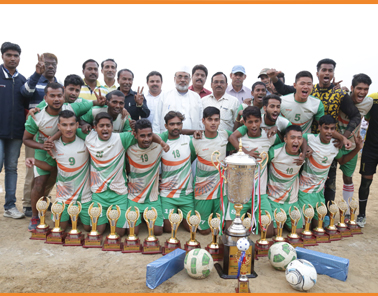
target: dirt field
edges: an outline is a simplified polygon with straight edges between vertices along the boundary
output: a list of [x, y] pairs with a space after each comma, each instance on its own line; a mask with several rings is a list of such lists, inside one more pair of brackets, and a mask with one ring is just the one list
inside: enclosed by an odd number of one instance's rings
[[[98, 249], [86, 249], [79, 247], [65, 247], [58, 245], [47, 245], [40, 241], [29, 240], [30, 234], [27, 229], [30, 218], [17, 220], [3, 217], [3, 205], [0, 210], [0, 259], [1, 263], [0, 276], [0, 292], [79, 292], [83, 293], [102, 292], [116, 292], [120, 293], [133, 292], [226, 292], [233, 293], [236, 284], [236, 280], [224, 280], [220, 278], [214, 269], [208, 278], [201, 280], [196, 280], [189, 277], [184, 270], [179, 273], [153, 290], [146, 287], [146, 265], [162, 256], [159, 255], [125, 254], [118, 252], [104, 252]], [[371, 192], [367, 211], [368, 223], [363, 230], [364, 234], [328, 244], [321, 244], [310, 249], [350, 259], [349, 273], [347, 281], [343, 282], [324, 275], [318, 275], [318, 282], [311, 291], [315, 293], [328, 292], [350, 293], [361, 292], [377, 292], [378, 284], [374, 279], [378, 271], [378, 259], [373, 254], [377, 252], [378, 237], [374, 230], [377, 226], [378, 222], [377, 212], [378, 202], [374, 197], [378, 189], [378, 180], [377, 176], [371, 187]], [[294, 292], [285, 279], [284, 272], [277, 271], [272, 268], [267, 258], [260, 258], [255, 264], [255, 270], [259, 277], [250, 280], [251, 292]], [[17, 192], [17, 207], [22, 210], [21, 201], [22, 197], [25, 171], [24, 160], [24, 153], [23, 148], [19, 161], [19, 172]], [[337, 200], [342, 199], [342, 186], [341, 171], [338, 169], [337, 188]], [[211, 236], [202, 236], [198, 234], [197, 237], [203, 247], [211, 241]], [[189, 234], [182, 229], [177, 234], [182, 243], [189, 239]], [[357, 197], [360, 181], [360, 176], [357, 171], [354, 176], [355, 191]], [[147, 230], [143, 229], [139, 236], [143, 239], [147, 236]], [[168, 238], [170, 234], [164, 234], [160, 239], [161, 244]], [[4, 172], [0, 176], [0, 183], [4, 187]], [[4, 205], [4, 191], [0, 196], [0, 204]], [[52, 221], [48, 218], [47, 223], [53, 227]], [[256, 242], [257, 235], [251, 238]]]

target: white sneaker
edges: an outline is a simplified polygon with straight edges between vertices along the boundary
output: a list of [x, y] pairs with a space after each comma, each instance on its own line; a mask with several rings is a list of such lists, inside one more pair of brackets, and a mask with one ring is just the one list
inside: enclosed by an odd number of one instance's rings
[[356, 222], [359, 227], [363, 228], [365, 226], [366, 222], [366, 216], [364, 217], [357, 217], [357, 221]]
[[24, 213], [17, 211], [19, 210], [15, 207], [12, 208], [7, 210], [6, 209], [3, 215], [5, 217], [7, 217], [17, 219], [23, 218], [25, 217]]

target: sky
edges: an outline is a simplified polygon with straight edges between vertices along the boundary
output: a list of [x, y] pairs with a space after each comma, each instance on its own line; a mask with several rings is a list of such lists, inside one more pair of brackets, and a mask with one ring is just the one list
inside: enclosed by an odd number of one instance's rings
[[[135, 76], [132, 89], [136, 90], [140, 86], [146, 86], [146, 77], [149, 72], [155, 70], [163, 74], [163, 90], [174, 89], [174, 74], [183, 64], [192, 67], [197, 64], [203, 64], [208, 68], [209, 74], [205, 87], [210, 89], [210, 77], [219, 70], [229, 76], [234, 65], [240, 64], [245, 67], [247, 75], [245, 85], [249, 87], [258, 80], [257, 76], [262, 68], [274, 68], [285, 73], [286, 83], [293, 84], [296, 73], [302, 70], [309, 70], [314, 76], [314, 83], [318, 82], [316, 75], [316, 63], [323, 58], [333, 58], [337, 64], [335, 72], [336, 81], [343, 80], [342, 85], [350, 87], [353, 74], [364, 73], [370, 76], [373, 81], [369, 92], [376, 92], [378, 87], [377, 59], [375, 38], [377, 30], [376, 17], [378, 13], [378, 5], [0, 5], [2, 13], [2, 24], [9, 24], [1, 30], [0, 43], [8, 41], [20, 44], [22, 51], [19, 72], [28, 77], [34, 72], [37, 61], [37, 53], [52, 52], [58, 57], [57, 77], [62, 81], [69, 74], [77, 74], [82, 76], [82, 65], [84, 61], [91, 58], [100, 63], [107, 58], [114, 58], [118, 65], [118, 70], [125, 68], [132, 70]], [[102, 73], [98, 79], [103, 82]]]

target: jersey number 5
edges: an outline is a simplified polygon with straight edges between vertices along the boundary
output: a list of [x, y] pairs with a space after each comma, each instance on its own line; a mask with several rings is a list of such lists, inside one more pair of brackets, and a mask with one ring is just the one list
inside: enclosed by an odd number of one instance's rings
[[300, 119], [300, 115], [302, 114], [296, 114], [295, 117], [295, 121], [299, 121]]

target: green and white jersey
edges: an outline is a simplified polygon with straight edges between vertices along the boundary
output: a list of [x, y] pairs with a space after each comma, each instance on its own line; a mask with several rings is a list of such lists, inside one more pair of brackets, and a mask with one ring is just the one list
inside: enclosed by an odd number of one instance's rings
[[57, 201], [63, 202], [69, 204], [73, 201], [79, 201], [83, 204], [92, 200], [92, 196], [90, 188], [90, 178], [89, 153], [85, 145], [85, 141], [76, 136], [75, 141], [68, 143], [63, 143], [61, 138], [55, 141], [55, 147], [52, 151], [54, 158], [47, 154], [47, 163], [52, 166], [57, 166], [58, 171], [56, 185], [56, 193]]
[[[358, 109], [361, 115], [361, 118], [367, 115], [372, 107], [373, 105], [373, 99], [370, 97], [365, 97], [363, 101], [360, 103], [355, 105]], [[339, 127], [342, 134], [344, 134], [348, 125], [350, 121], [350, 120], [346, 114], [340, 110], [338, 120]], [[353, 134], [359, 135], [360, 131], [360, 125], [361, 127], [360, 123], [348, 138], [352, 143], [352, 146], [350, 150], [353, 150], [356, 146]]]
[[310, 146], [313, 151], [312, 155], [308, 159], [307, 157], [303, 166], [303, 170], [299, 179], [299, 190], [306, 193], [317, 193], [322, 191], [325, 183], [327, 179], [329, 170], [334, 158], [338, 159], [343, 155], [339, 149], [334, 146], [334, 140], [327, 144], [321, 142], [319, 134], [305, 134], [302, 136], [306, 139], [308, 146]]
[[286, 203], [290, 204], [298, 201], [299, 178], [298, 177], [301, 166], [296, 165], [293, 161], [299, 157], [299, 155], [291, 155], [286, 152], [286, 143], [281, 143], [281, 144], [271, 147], [269, 151], [269, 160], [270, 164], [269, 169], [268, 183], [267, 190], [268, 198], [274, 202], [282, 204]]
[[[249, 106], [250, 105], [244, 104], [246, 103], [241, 103], [238, 108], [236, 114], [235, 119], [235, 121], [240, 110], [241, 111], [245, 111], [243, 110]], [[263, 108], [260, 109], [261, 114], [264, 114], [265, 112]], [[253, 106], [252, 104], [251, 106]]]
[[159, 194], [159, 169], [162, 152], [162, 148], [159, 144], [152, 142], [149, 148], [141, 149], [137, 143], [129, 147], [127, 151], [127, 158], [130, 166], [129, 181], [129, 193], [128, 198], [133, 201], [141, 204], [150, 201], [157, 201]]
[[[129, 124], [129, 120], [127, 120], [131, 117], [126, 117], [122, 120], [122, 114], [118, 114], [116, 120], [113, 120], [113, 132], [117, 133], [131, 131], [131, 128]], [[101, 113], [102, 112], [108, 112], [108, 106], [104, 105], [105, 106], [95, 106], [90, 109], [87, 113], [82, 116], [81, 115], [81, 119], [88, 123], [89, 123], [94, 126], [94, 120], [97, 114]]]
[[265, 118], [266, 114], [262, 114], [262, 122], [260, 126], [261, 128], [265, 128], [269, 129], [275, 126], [277, 126], [278, 131], [283, 132], [281, 131], [285, 131], [288, 126], [292, 125], [290, 121], [282, 116], [280, 115], [278, 116], [275, 124], [273, 125], [267, 125], [265, 121]]
[[[52, 136], [58, 132], [58, 115], [51, 115], [46, 111], [47, 105], [41, 111], [35, 114], [36, 121], [30, 115], [25, 124], [25, 128], [29, 133], [34, 135], [37, 134], [36, 138], [36, 142], [40, 143], [44, 143], [47, 138]], [[88, 102], [84, 103], [71, 103], [73, 104], [64, 103], [62, 106], [61, 111], [65, 110], [69, 110], [74, 112], [76, 116], [80, 116], [84, 114], [93, 106], [93, 102]]]
[[[82, 103], [86, 105], [90, 104], [90, 108], [93, 107], [93, 101], [86, 100], [80, 97], [76, 99], [73, 103]], [[45, 100], [44, 99], [35, 107], [41, 109], [47, 106], [47, 104]], [[64, 103], [67, 104], [72, 104], [70, 103]]]
[[127, 179], [125, 169], [125, 153], [128, 148], [137, 142], [133, 135], [129, 132], [123, 133], [112, 133], [110, 139], [106, 141], [100, 139], [96, 131], [92, 130], [85, 138], [85, 142], [91, 157], [91, 189], [92, 193], [101, 193], [110, 190], [115, 192], [120, 195], [125, 195], [128, 193], [127, 184]]
[[[226, 158], [226, 152], [235, 149], [232, 145], [228, 143], [228, 139], [231, 134], [231, 131], [219, 130], [215, 138], [207, 138], [203, 132], [202, 139], [192, 139], [192, 144], [197, 156], [197, 162], [196, 169], [194, 194], [196, 200], [210, 200], [220, 198], [220, 178], [219, 171], [213, 166], [211, 158], [212, 153], [217, 150], [220, 152], [219, 160], [222, 161]], [[225, 186], [222, 190], [224, 195], [226, 195]], [[215, 155], [213, 160], [215, 161]]]
[[[193, 192], [193, 180], [191, 166], [192, 161], [196, 158], [196, 153], [191, 142], [191, 137], [186, 135], [180, 135], [180, 137], [176, 139], [169, 139], [165, 142], [171, 147], [167, 153], [163, 151], [161, 159], [162, 165], [162, 180], [160, 186], [160, 196], [170, 198], [178, 198], [182, 199], [189, 195]], [[168, 132], [162, 133], [168, 136]]]
[[306, 102], [299, 102], [295, 100], [294, 94], [290, 94], [281, 97], [282, 101], [281, 106], [281, 114], [286, 118], [294, 125], [299, 125], [304, 133], [310, 132], [312, 123], [314, 119], [318, 121], [324, 114], [324, 106], [321, 100], [309, 95]]
[[[271, 146], [276, 145], [281, 143], [280, 137], [276, 134], [268, 139], [267, 134], [262, 128], [260, 137], [248, 137], [248, 130], [246, 126], [242, 126], [237, 129], [242, 135], [242, 145], [246, 150], [250, 151], [257, 148], [257, 152], [261, 154], [263, 151], [268, 153]], [[265, 166], [260, 172], [260, 190], [261, 194], [266, 194], [267, 180], [268, 179], [267, 166], [268, 159], [265, 159], [261, 166]], [[257, 167], [256, 166], [255, 179], [255, 195], [259, 194], [258, 193], [258, 189], [257, 185], [258, 175]]]

